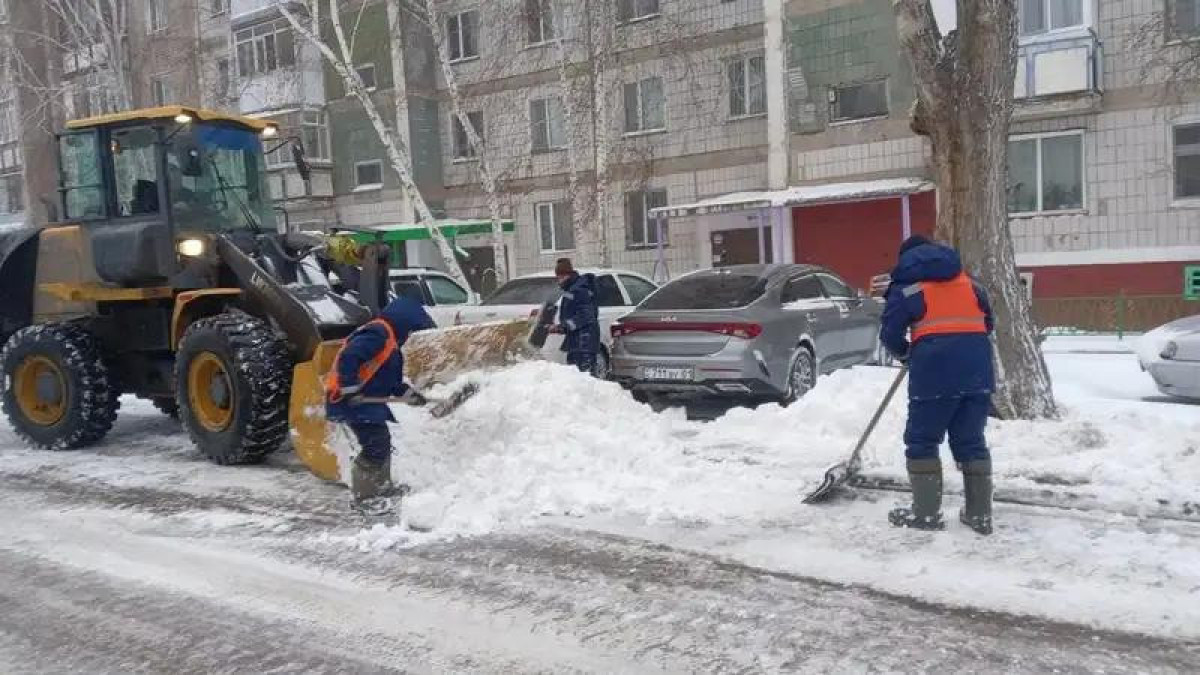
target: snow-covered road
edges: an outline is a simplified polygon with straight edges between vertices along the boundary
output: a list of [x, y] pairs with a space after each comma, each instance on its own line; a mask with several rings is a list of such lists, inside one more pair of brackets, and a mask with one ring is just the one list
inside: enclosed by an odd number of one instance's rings
[[[679, 414], [654, 415], [608, 387], [551, 367], [536, 366], [492, 377], [488, 389], [444, 425], [401, 410], [404, 458], [396, 468], [417, 486], [410, 511], [438, 527], [429, 535], [386, 529], [362, 534], [344, 518], [344, 490], [317, 481], [282, 454], [262, 468], [218, 468], [199, 459], [175, 425], [142, 402], [128, 400], [117, 428], [103, 446], [69, 454], [25, 450], [0, 422], [0, 672], [378, 672], [398, 670], [448, 672], [807, 671], [1195, 672], [1200, 666], [1200, 524], [1003, 505], [997, 535], [985, 541], [959, 528], [936, 534], [893, 531], [882, 522], [893, 496], [876, 492], [819, 510], [797, 505], [797, 487], [843, 453], [860, 422], [860, 406], [878, 395], [890, 373], [868, 368], [828, 378], [815, 395], [789, 410], [739, 411], [711, 425], [688, 422]], [[1050, 361], [1069, 414], [1065, 421], [1038, 427], [1001, 425], [993, 433], [1003, 485], [1044, 485], [1046, 476], [1075, 478], [1056, 487], [1138, 507], [1163, 495], [1179, 501], [1199, 484], [1200, 417], [1196, 407], [1143, 401], [1155, 394], [1128, 355], [1054, 354]], [[888, 414], [872, 451], [872, 471], [895, 471], [903, 405]], [[596, 414], [564, 428], [560, 407], [587, 403]]]

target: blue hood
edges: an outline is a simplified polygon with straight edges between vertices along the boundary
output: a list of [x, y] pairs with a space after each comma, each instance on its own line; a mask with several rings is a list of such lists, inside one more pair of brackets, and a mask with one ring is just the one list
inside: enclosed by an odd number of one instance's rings
[[391, 325], [396, 334], [397, 341], [403, 346], [409, 336], [413, 332], [435, 328], [435, 324], [422, 305], [406, 297], [401, 296], [389, 303], [379, 315]]
[[891, 281], [895, 283], [908, 284], [924, 281], [942, 281], [952, 279], [964, 271], [959, 254], [952, 248], [936, 243], [920, 244], [900, 254], [898, 263], [891, 275]]

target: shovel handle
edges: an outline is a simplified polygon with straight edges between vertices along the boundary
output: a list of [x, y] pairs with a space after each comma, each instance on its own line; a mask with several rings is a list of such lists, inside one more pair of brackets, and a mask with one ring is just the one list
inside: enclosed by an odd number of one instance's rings
[[849, 460], [850, 473], [856, 472], [861, 461], [860, 458], [861, 452], [866, 443], [908, 372], [908, 365], [904, 364], [894, 379], [867, 426], [858, 440]]

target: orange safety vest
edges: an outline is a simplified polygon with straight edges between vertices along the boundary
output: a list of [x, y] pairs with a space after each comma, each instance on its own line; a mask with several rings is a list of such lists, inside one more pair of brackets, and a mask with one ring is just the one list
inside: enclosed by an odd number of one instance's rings
[[[394, 330], [386, 320], [376, 319], [365, 324], [354, 332], [361, 330], [373, 325], [379, 325], [383, 327], [387, 335], [386, 343], [379, 353], [369, 361], [360, 366], [358, 373], [358, 382], [361, 387], [369, 382], [395, 352], [399, 349]], [[335, 358], [332, 368], [325, 378], [325, 390], [328, 400], [337, 403], [342, 397], [340, 379], [338, 373], [338, 365], [346, 345], [343, 346]], [[348, 338], [345, 344], [349, 344]]]
[[912, 338], [914, 342], [927, 335], [970, 333], [987, 333], [984, 311], [980, 307], [970, 277], [964, 272], [952, 279], [945, 281], [930, 281], [920, 282], [904, 289], [905, 296], [923, 292], [926, 309], [925, 315], [912, 326]]

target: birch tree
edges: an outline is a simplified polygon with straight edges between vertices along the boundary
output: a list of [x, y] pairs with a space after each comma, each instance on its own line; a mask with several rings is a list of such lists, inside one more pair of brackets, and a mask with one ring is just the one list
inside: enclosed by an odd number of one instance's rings
[[[295, 32], [318, 51], [340, 79], [346, 89], [362, 106], [387, 154], [389, 163], [399, 178], [402, 190], [414, 206], [418, 216], [428, 231], [440, 254], [449, 274], [464, 287], [470, 287], [450, 243], [436, 225], [436, 219], [416, 184], [412, 174], [412, 162], [408, 148], [402, 143], [396, 132], [388, 126], [353, 63], [351, 43], [343, 26], [341, 15], [342, 3], [337, 0], [306, 0], [307, 17], [299, 16], [282, 3], [277, 6]], [[333, 39], [328, 41], [322, 38], [321, 24], [322, 6], [327, 11], [332, 28]]]
[[960, 250], [968, 266], [987, 286], [996, 318], [998, 390], [994, 400], [997, 411], [1005, 418], [1031, 419], [1056, 417], [1057, 409], [1043, 355], [1037, 345], [1030, 304], [1019, 279], [1007, 212], [1007, 156], [1016, 62], [1017, 14], [1014, 0], [957, 0], [957, 29], [944, 37], [939, 30], [929, 0], [893, 0], [899, 40], [913, 68], [917, 97], [911, 123], [914, 131], [930, 139], [938, 192], [937, 236]]
[[445, 21], [437, 0], [425, 0], [424, 5], [425, 14], [441, 71], [446, 84], [454, 117], [464, 131], [476, 163], [481, 186], [486, 196], [490, 220], [495, 271], [498, 286], [509, 279], [506, 248], [502, 223], [500, 186], [494, 172], [489, 149], [472, 123], [465, 108], [463, 97], [448, 49], [444, 31]]

